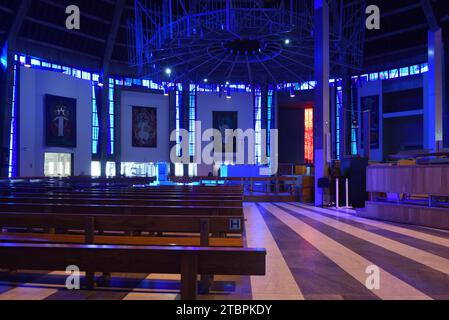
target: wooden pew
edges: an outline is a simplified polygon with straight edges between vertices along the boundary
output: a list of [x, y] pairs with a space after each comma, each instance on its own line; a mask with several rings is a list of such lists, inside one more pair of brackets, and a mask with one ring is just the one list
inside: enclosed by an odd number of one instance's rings
[[24, 191], [23, 192], [7, 191], [0, 191], [0, 196], [5, 197], [11, 196], [30, 197], [43, 197], [50, 196], [64, 198], [82, 198], [91, 197], [96, 198], [100, 197], [106, 199], [112, 198], [129, 199], [134, 199], [138, 200], [143, 199], [174, 199], [209, 200], [217, 200], [217, 198], [224, 200], [243, 201], [243, 196], [239, 195], [222, 195], [218, 196], [214, 194], [177, 193], [175, 194], [160, 194], [156, 193], [152, 194], [144, 194], [128, 192], [107, 192], [90, 192], [82, 191], [74, 192], [76, 191], [64, 192], [46, 192], [32, 193]]
[[37, 196], [27, 196], [16, 195], [12, 196], [0, 196], [0, 203], [41, 203], [64, 204], [87, 204], [110, 205], [128, 205], [151, 206], [193, 206], [226, 207], [242, 207], [242, 201], [225, 199], [223, 200], [218, 199], [214, 200], [210, 199], [209, 200], [187, 199], [163, 199], [162, 197], [159, 199], [138, 199], [91, 197], [88, 195], [85, 197], [71, 197]]
[[169, 216], [177, 215], [186, 216], [191, 215], [214, 216], [239, 216], [243, 217], [243, 207], [219, 207], [197, 206], [146, 206], [124, 205], [107, 205], [85, 204], [64, 204], [42, 203], [0, 203], [0, 212], [23, 212], [46, 213], [56, 213], [65, 214], [69, 213], [76, 214], [107, 214], [122, 215], [126, 214], [139, 215], [158, 215]]
[[[0, 268], [12, 270], [64, 270], [71, 265], [76, 265], [83, 271], [92, 274], [96, 271], [110, 273], [115, 272], [144, 273], [181, 274], [181, 300], [194, 300], [197, 296], [197, 274], [238, 275], [265, 275], [265, 261], [266, 253], [265, 249], [229, 248], [209, 248], [138, 246], [105, 246], [70, 244], [0, 243]], [[89, 287], [94, 287], [93, 279], [89, 279]]]
[[19, 185], [13, 184], [15, 185], [6, 185], [0, 186], [0, 190], [18, 190], [22, 189], [33, 190], [41, 190], [45, 191], [50, 190], [77, 190], [81, 189], [103, 191], [111, 190], [116, 191], [124, 191], [147, 192], [147, 193], [154, 192], [194, 192], [233, 193], [238, 194], [242, 192], [243, 190], [241, 186], [174, 186], [147, 186], [141, 187], [125, 186], [127, 187], [113, 185], [103, 186], [88, 186], [82, 187], [71, 185], [35, 185], [29, 184]]
[[[133, 215], [95, 215], [73, 214], [25, 213], [4, 213], [0, 214], [0, 227], [7, 229], [25, 229], [30, 230], [34, 229], [51, 230], [84, 230], [84, 235], [15, 233], [0, 233], [4, 240], [9, 240], [8, 236], [15, 237], [14, 240], [30, 238], [48, 242], [79, 243], [114, 244], [133, 244], [156, 245], [171, 244], [196, 246], [243, 246], [242, 238], [211, 238], [209, 234], [242, 234], [244, 225], [242, 217], [234, 216], [159, 216]], [[199, 237], [186, 236], [182, 237], [141, 237], [109, 236], [96, 235], [94, 230], [109, 231], [132, 232], [136, 230], [152, 233], [197, 233]]]

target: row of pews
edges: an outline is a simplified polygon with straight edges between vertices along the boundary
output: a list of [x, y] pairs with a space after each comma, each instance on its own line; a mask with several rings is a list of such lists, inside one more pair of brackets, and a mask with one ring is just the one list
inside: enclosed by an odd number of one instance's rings
[[199, 286], [202, 293], [208, 293], [214, 275], [265, 275], [265, 249], [245, 248], [244, 239], [243, 191], [240, 186], [189, 186], [181, 185], [137, 187], [122, 181], [116, 185], [109, 180], [107, 185], [89, 184], [84, 180], [81, 187], [73, 182], [56, 183], [52, 182], [1, 184], [0, 189], [0, 269], [13, 270], [47, 270], [55, 271], [66, 270], [67, 266], [74, 265], [86, 272], [85, 285], [87, 289], [94, 289], [97, 284], [96, 273], [102, 273], [101, 280], [109, 279], [114, 272], [181, 274], [181, 299], [196, 299], [198, 290], [197, 279], [200, 274]]

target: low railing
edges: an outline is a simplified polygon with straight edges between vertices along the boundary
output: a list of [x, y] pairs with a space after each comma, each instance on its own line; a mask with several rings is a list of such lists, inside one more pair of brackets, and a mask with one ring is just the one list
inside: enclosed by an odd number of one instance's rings
[[297, 177], [224, 177], [203, 177], [199, 176], [197, 177], [171, 177], [170, 180], [176, 183], [186, 183], [213, 184], [241, 185], [246, 192], [255, 193], [253, 192], [268, 193], [289, 193], [293, 195], [295, 191], [295, 185], [297, 181]]

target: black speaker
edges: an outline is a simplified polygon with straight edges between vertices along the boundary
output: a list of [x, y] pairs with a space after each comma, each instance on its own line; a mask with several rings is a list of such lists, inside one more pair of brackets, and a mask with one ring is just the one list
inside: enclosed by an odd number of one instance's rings
[[352, 206], [356, 208], [361, 208], [365, 206], [365, 203], [368, 199], [368, 195], [366, 189], [366, 169], [368, 165], [368, 158], [353, 157], [350, 157], [341, 159], [340, 170], [342, 179], [349, 178], [349, 201]]

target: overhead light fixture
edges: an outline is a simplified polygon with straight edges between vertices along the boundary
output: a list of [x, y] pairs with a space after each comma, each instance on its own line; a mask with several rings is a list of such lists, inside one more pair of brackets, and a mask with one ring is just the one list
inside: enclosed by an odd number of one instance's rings
[[100, 75], [98, 79], [98, 85], [99, 87], [103, 87], [103, 77]]
[[27, 56], [25, 60], [24, 66], [28, 68], [31, 68], [32, 64], [31, 63], [31, 57]]
[[231, 89], [228, 85], [227, 90], [226, 97], [227, 99], [231, 99], [232, 98], [231, 93]]
[[170, 76], [172, 72], [171, 68], [166, 68], [165, 71], [166, 75]]
[[205, 77], [203, 80], [204, 83], [207, 83], [208, 81], [207, 77], [206, 79]]
[[290, 44], [290, 39], [285, 39], [284, 43], [287, 45]]

